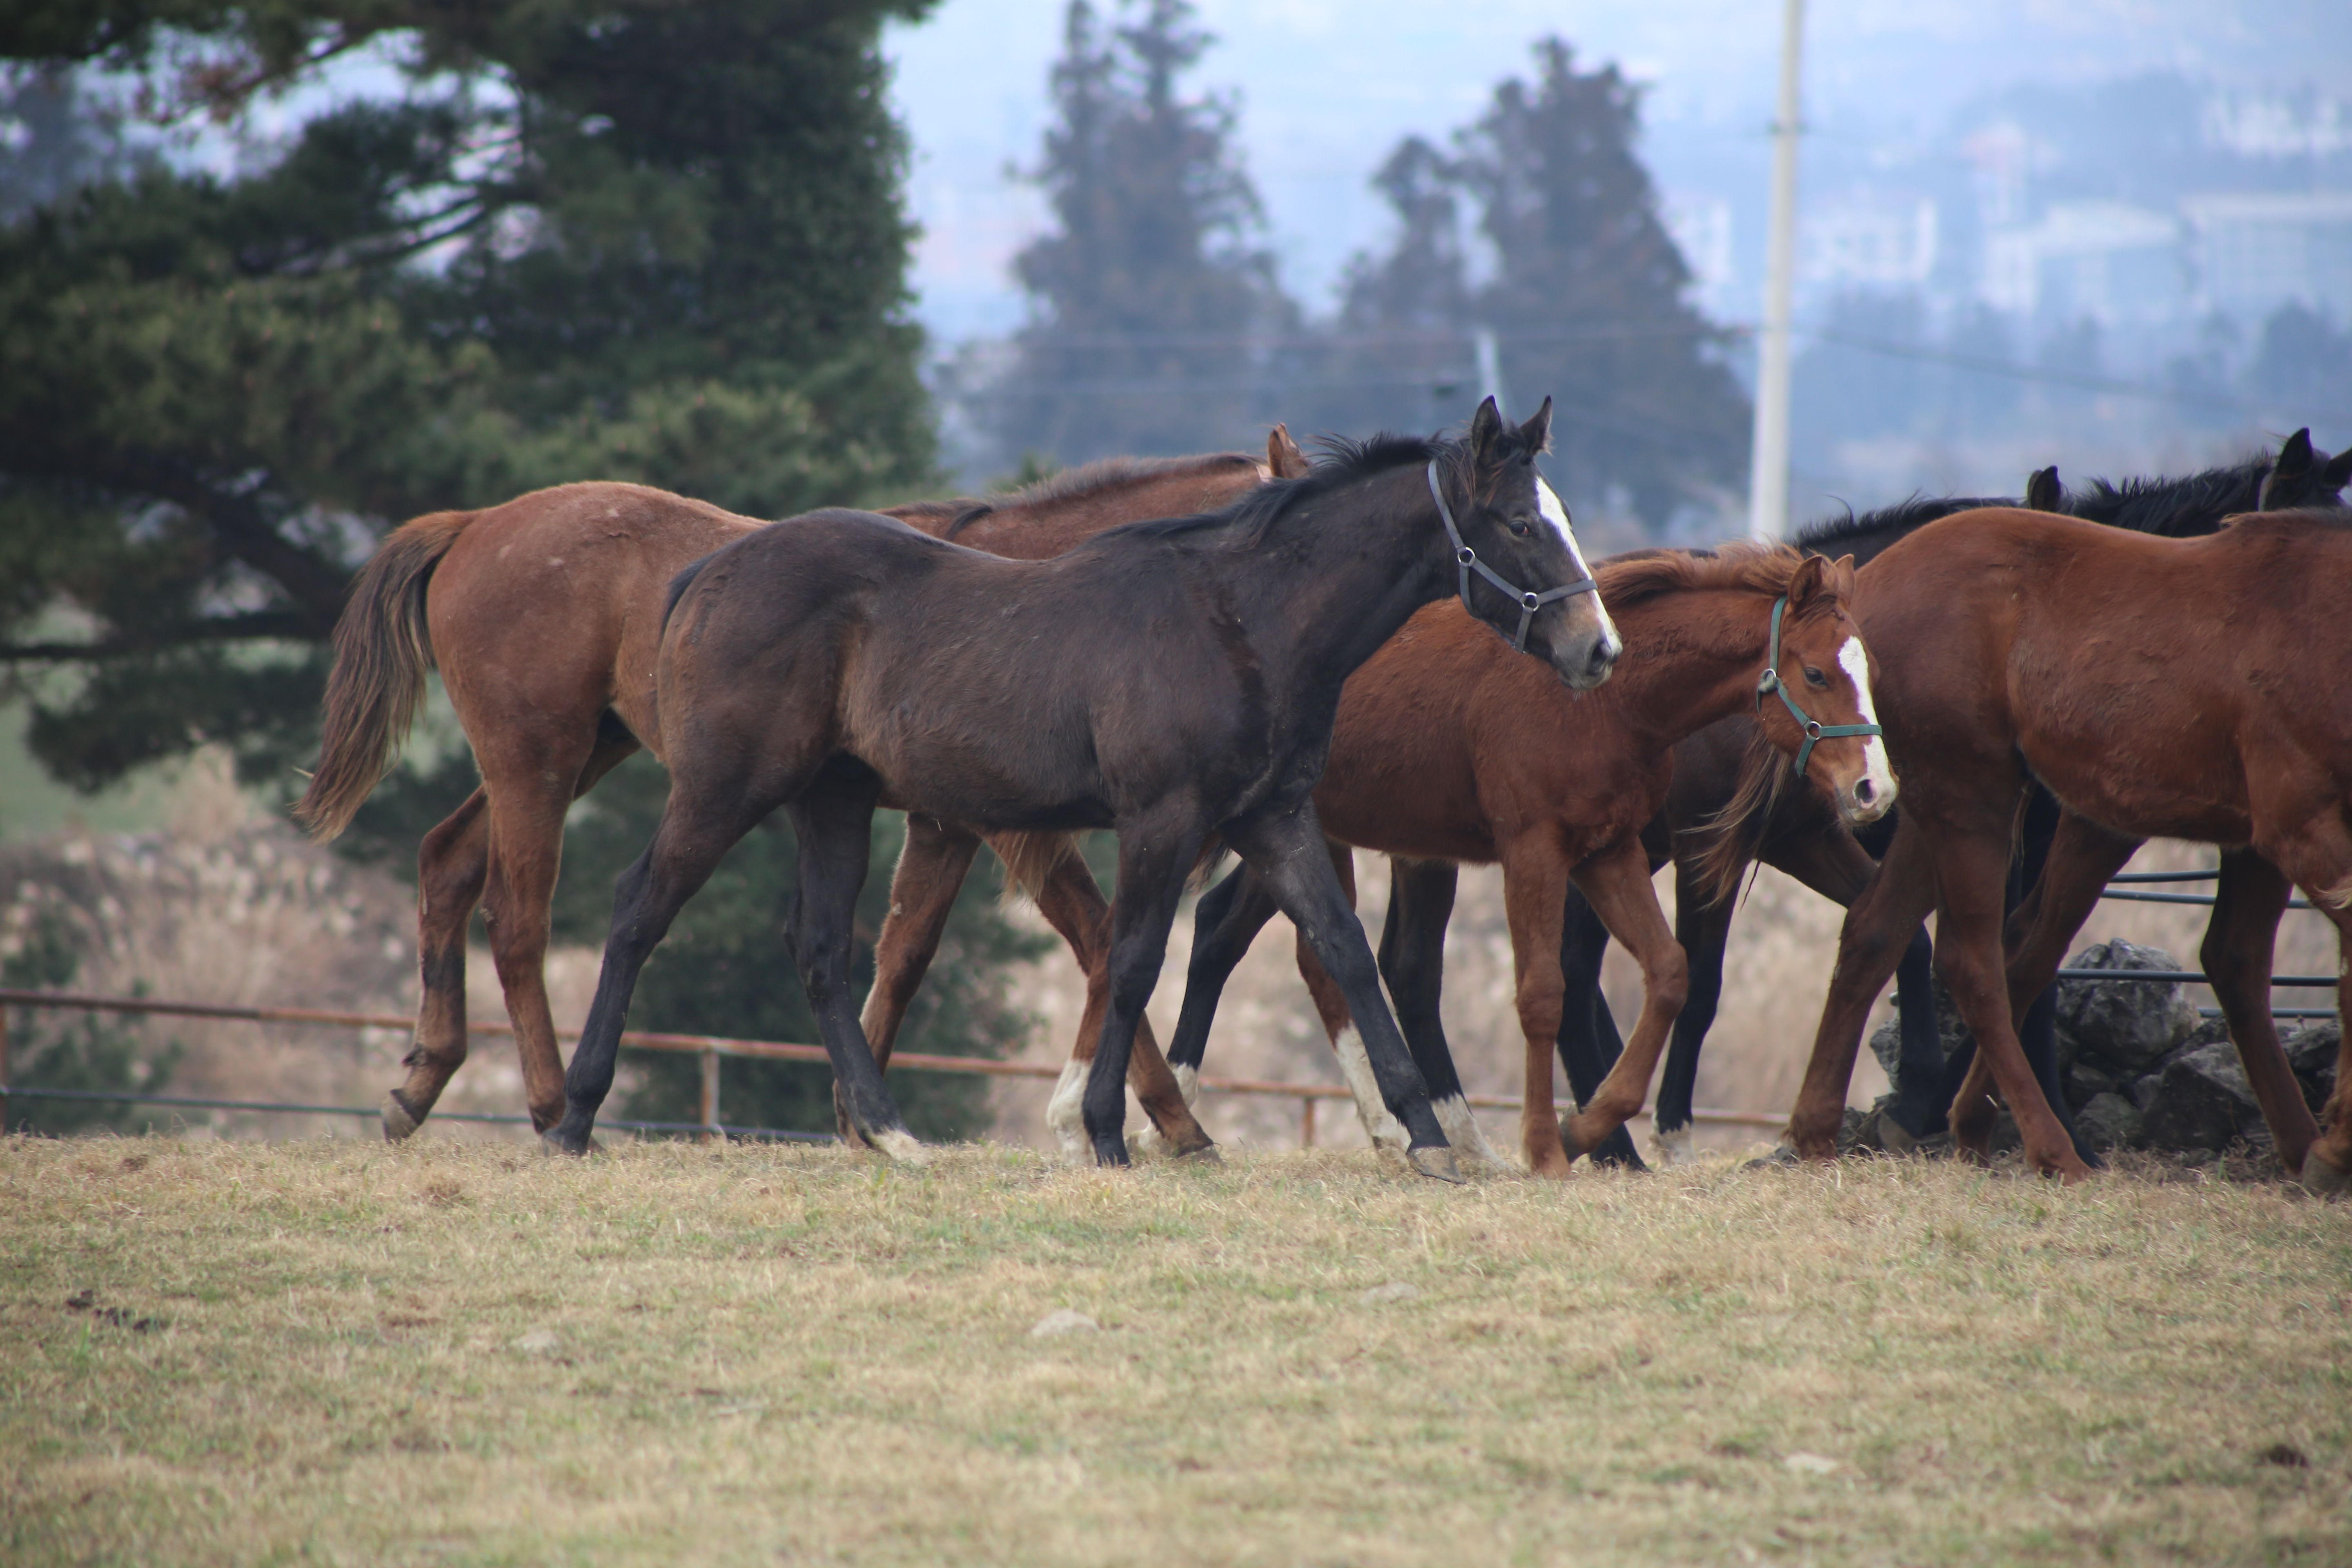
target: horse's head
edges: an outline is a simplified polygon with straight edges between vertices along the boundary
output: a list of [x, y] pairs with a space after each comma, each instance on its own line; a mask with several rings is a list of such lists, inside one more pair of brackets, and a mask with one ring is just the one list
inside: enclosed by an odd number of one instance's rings
[[2341, 491], [2352, 480], [2352, 447], [2331, 457], [2315, 451], [2307, 426], [2288, 438], [2260, 485], [2255, 510], [2265, 511], [2315, 507], [2334, 508], [2343, 505]]
[[1894, 803], [1896, 788], [1880, 735], [1871, 692], [1868, 653], [1848, 609], [1856, 581], [1853, 559], [1808, 555], [1790, 576], [1767, 669], [1759, 685], [1759, 724], [1769, 741], [1833, 795], [1842, 816], [1850, 824], [1869, 823], [1885, 815]]
[[1590, 689], [1608, 679], [1623, 646], [1599, 597], [1564, 506], [1536, 469], [1534, 458], [1549, 446], [1550, 398], [1524, 425], [1510, 426], [1489, 396], [1473, 416], [1467, 444], [1467, 497], [1455, 517], [1461, 544], [1475, 560], [1456, 561], [1466, 605], [1475, 616], [1520, 639], [1525, 651], [1546, 658], [1571, 689]]

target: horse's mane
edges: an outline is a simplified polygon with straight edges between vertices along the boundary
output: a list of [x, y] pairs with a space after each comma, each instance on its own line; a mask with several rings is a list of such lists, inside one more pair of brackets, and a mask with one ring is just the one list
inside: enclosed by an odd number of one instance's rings
[[1800, 529], [1793, 542], [1803, 552], [1830, 555], [1856, 552], [1868, 556], [1929, 522], [1963, 511], [1991, 507], [2014, 507], [2019, 503], [2011, 498], [1966, 497], [1926, 498], [1916, 493], [1901, 502], [1856, 514], [1849, 508], [1843, 517], [1811, 522]]
[[1383, 433], [1362, 442], [1331, 435], [1315, 442], [1322, 455], [1307, 475], [1295, 479], [1268, 480], [1222, 511], [1137, 522], [1108, 531], [1100, 539], [1128, 536], [1165, 538], [1208, 531], [1226, 531], [1244, 548], [1260, 542], [1277, 521], [1302, 504], [1367, 478], [1401, 467], [1437, 462], [1450, 479], [1459, 479], [1469, 462], [1467, 440], [1410, 437]]
[[1697, 590], [1735, 589], [1767, 595], [1782, 595], [1805, 555], [1788, 544], [1738, 542], [1707, 552], [1647, 548], [1608, 558], [1596, 564], [1594, 573], [1603, 602], [1613, 611], [1670, 593]]
[[1230, 452], [1168, 458], [1108, 457], [1060, 471], [992, 500], [964, 500], [936, 504], [951, 513], [954, 520], [942, 536], [950, 540], [973, 522], [1006, 508], [1037, 506], [1094, 497], [1104, 492], [1139, 485], [1176, 473], [1197, 471], [1205, 475], [1240, 468], [1256, 468], [1258, 460], [1244, 453]]
[[2231, 515], [2222, 520], [2220, 527], [2224, 530], [2252, 530], [2273, 527], [2290, 528], [2304, 526], [2319, 527], [2339, 531], [2352, 531], [2352, 510], [2337, 507], [2311, 506], [2264, 512], [2249, 511]]
[[2079, 519], [2157, 536], [2178, 537], [2211, 531], [2219, 514], [2252, 510], [2273, 460], [2267, 453], [2178, 479], [2130, 479], [2118, 485], [2104, 479], [2092, 479], [2081, 491], [2069, 490], [2063, 502], [2065, 513]]

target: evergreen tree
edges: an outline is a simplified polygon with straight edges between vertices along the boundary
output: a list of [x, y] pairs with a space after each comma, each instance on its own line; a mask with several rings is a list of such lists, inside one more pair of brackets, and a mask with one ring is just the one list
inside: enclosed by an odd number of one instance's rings
[[1613, 67], [1579, 73], [1567, 45], [1549, 38], [1537, 45], [1537, 80], [1502, 82], [1487, 111], [1462, 139], [1455, 177], [1479, 202], [1481, 228], [1494, 247], [1497, 271], [1475, 299], [1476, 318], [1498, 335], [1503, 381], [1518, 405], [1555, 398], [1553, 472], [1567, 489], [1590, 499], [1621, 488], [1651, 527], [1662, 526], [1678, 506], [1745, 481], [1749, 416], [1745, 397], [1718, 354], [1722, 337], [1683, 298], [1692, 275], [1658, 216], [1651, 179], [1635, 154], [1640, 94]]
[[[212, 113], [236, 126], [257, 99], [396, 26], [406, 28], [411, 89], [401, 101], [352, 103], [309, 121], [274, 164], [236, 178], [88, 153], [121, 179], [4, 194], [23, 207], [0, 235], [0, 630], [11, 667], [69, 670], [40, 686], [32, 743], [58, 776], [93, 788], [205, 739], [237, 744], [250, 774], [278, 777], [309, 748], [324, 655], [351, 569], [383, 527], [425, 510], [493, 503], [535, 485], [589, 478], [643, 479], [763, 516], [910, 489], [929, 477], [930, 426], [915, 368], [919, 333], [901, 319], [908, 226], [898, 198], [904, 142], [885, 105], [877, 27], [923, 0], [726, 0], [684, 8], [658, 0], [506, 0], [462, 8], [387, 7], [354, 1], [29, 0], [0, 20], [0, 56], [57, 75], [89, 61], [134, 76], [158, 119]], [[107, 127], [16, 119], [52, 165]], [[28, 637], [35, 620], [64, 607], [84, 636]]]
[[1175, 453], [1242, 445], [1272, 415], [1251, 337], [1286, 331], [1297, 313], [1275, 283], [1270, 256], [1249, 244], [1262, 224], [1257, 197], [1231, 145], [1235, 109], [1228, 99], [1181, 96], [1178, 82], [1213, 40], [1194, 26], [1187, 0], [1135, 0], [1123, 7], [1133, 19], [1106, 34], [1089, 0], [1073, 0], [1066, 15], [1064, 51], [1050, 79], [1058, 116], [1035, 177], [1047, 192], [1058, 227], [1021, 252], [1014, 270], [1033, 300], [1037, 320], [1019, 336], [1016, 366], [982, 397], [982, 416], [1009, 455], [1035, 451], [1066, 463], [1118, 453]]

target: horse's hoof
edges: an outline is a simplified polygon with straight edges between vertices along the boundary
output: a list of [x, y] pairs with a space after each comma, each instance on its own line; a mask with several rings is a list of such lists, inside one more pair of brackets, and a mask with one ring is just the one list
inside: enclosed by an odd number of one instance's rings
[[901, 1127], [876, 1131], [866, 1140], [871, 1148], [892, 1163], [919, 1168], [931, 1163], [935, 1152], [921, 1143]]
[[1097, 1142], [1092, 1146], [1097, 1168], [1129, 1168], [1132, 1163], [1123, 1141], [1115, 1139], [1108, 1142]]
[[1212, 1142], [1177, 1153], [1171, 1157], [1178, 1163], [1200, 1164], [1220, 1165], [1223, 1162], [1219, 1148]]
[[1696, 1155], [1693, 1131], [1689, 1125], [1675, 1129], [1653, 1131], [1653, 1152], [1658, 1165], [1662, 1168], [1687, 1166], [1695, 1163]]
[[1874, 1147], [1881, 1152], [1899, 1157], [1913, 1157], [1919, 1153], [1919, 1142], [1897, 1119], [1882, 1107], [1872, 1111], [1857, 1132], [1856, 1142], [1859, 1146]]
[[1406, 1157], [1412, 1169], [1424, 1177], [1453, 1184], [1467, 1184], [1451, 1149], [1444, 1145], [1408, 1149]]
[[1758, 1170], [1794, 1168], [1801, 1163], [1801, 1157], [1798, 1150], [1790, 1144], [1783, 1143], [1768, 1155], [1751, 1159], [1743, 1163], [1743, 1170]]
[[2352, 1169], [2331, 1163], [2315, 1149], [2306, 1153], [2300, 1175], [2301, 1184], [2314, 1194], [2328, 1198], [2336, 1198], [2352, 1195]]
[[576, 1144], [565, 1137], [559, 1127], [540, 1135], [542, 1151], [551, 1154], [572, 1156], [583, 1156], [592, 1152], [602, 1152], [592, 1138], [583, 1137]]
[[395, 1143], [404, 1141], [417, 1131], [421, 1124], [421, 1119], [412, 1113], [396, 1089], [388, 1091], [383, 1100], [381, 1113], [385, 1142]]

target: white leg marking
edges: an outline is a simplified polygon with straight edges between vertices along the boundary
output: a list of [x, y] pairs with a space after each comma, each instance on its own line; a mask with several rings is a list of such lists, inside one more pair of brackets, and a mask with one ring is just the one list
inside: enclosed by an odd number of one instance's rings
[[1181, 1098], [1188, 1110], [1195, 1106], [1197, 1098], [1199, 1075], [1197, 1068], [1187, 1065], [1177, 1065], [1171, 1069], [1179, 1088]]
[[1386, 1107], [1358, 1030], [1351, 1025], [1344, 1027], [1332, 1042], [1360, 1121], [1375, 1146], [1404, 1152], [1411, 1142], [1408, 1133]]
[[1663, 1168], [1691, 1165], [1696, 1160], [1692, 1129], [1687, 1126], [1670, 1131], [1654, 1131], [1652, 1142], [1654, 1160]]
[[[1558, 533], [1580, 575], [1590, 578], [1592, 574], [1578, 543], [1565, 506], [1546, 481], [1538, 477], [1539, 511]], [[1612, 649], [1622, 652], [1623, 643], [1599, 596], [1596, 593], [1592, 601], [1605, 645]]]
[[1488, 1141], [1465, 1099], [1458, 1094], [1435, 1100], [1433, 1108], [1444, 1135], [1457, 1155], [1503, 1170], [1517, 1169]]
[[[1163, 1136], [1146, 1113], [1142, 1128], [1129, 1138], [1130, 1151], [1136, 1153], [1164, 1153], [1168, 1146]], [[1171, 1068], [1184, 1104], [1189, 1110], [1193, 1106], [1198, 1091], [1198, 1070], [1192, 1067], [1179, 1065]]]
[[875, 1134], [871, 1142], [878, 1151], [893, 1162], [916, 1166], [929, 1164], [933, 1152], [904, 1130], [894, 1130]]
[[[1866, 648], [1859, 637], [1849, 636], [1841, 646], [1837, 661], [1847, 673], [1854, 688], [1863, 721], [1873, 725], [1878, 724], [1869, 678]], [[1875, 792], [1871, 805], [1882, 811], [1894, 803], [1897, 787], [1880, 736], [1864, 737], [1865, 775]]]
[[1057, 1137], [1065, 1154], [1083, 1162], [1091, 1148], [1084, 1125], [1082, 1100], [1090, 1063], [1074, 1058], [1066, 1061], [1046, 1110], [1046, 1122]]

